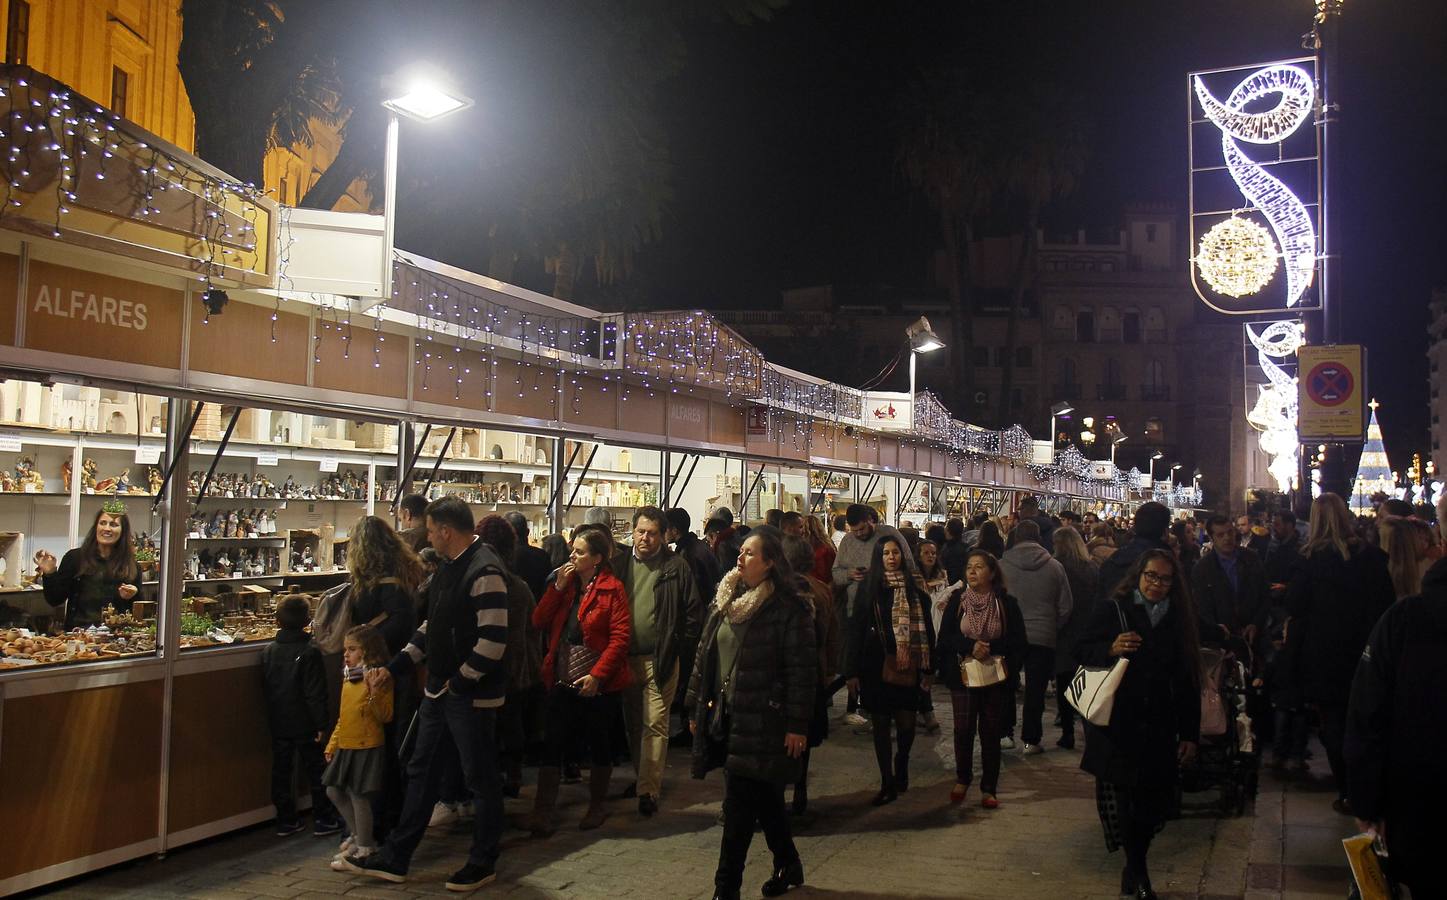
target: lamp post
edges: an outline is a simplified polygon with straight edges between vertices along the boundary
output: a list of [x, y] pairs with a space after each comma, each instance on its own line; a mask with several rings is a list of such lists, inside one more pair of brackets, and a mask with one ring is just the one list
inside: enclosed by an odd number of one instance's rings
[[912, 432], [915, 426], [916, 361], [917, 355], [936, 351], [946, 346], [933, 331], [927, 318], [922, 316], [905, 330], [910, 344], [909, 365], [909, 427]]
[[1152, 489], [1153, 494], [1155, 481], [1154, 476], [1154, 468], [1156, 461], [1163, 458], [1163, 453], [1160, 451], [1156, 451], [1150, 458], [1150, 467], [1149, 471]]
[[384, 254], [382, 262], [382, 302], [390, 302], [392, 290], [392, 262], [394, 242], [398, 146], [401, 117], [422, 122], [435, 121], [472, 105], [472, 100], [460, 94], [425, 80], [418, 79], [408, 83], [402, 92], [381, 102], [389, 115], [386, 136], [384, 162]]
[[1110, 449], [1110, 459], [1113, 467], [1115, 466], [1116, 460], [1116, 452], [1119, 445], [1127, 440], [1127, 435], [1122, 434], [1115, 437], [1112, 441]]
[[1069, 402], [1061, 401], [1054, 404], [1051, 408], [1050, 429], [1049, 429], [1051, 452], [1051, 461], [1053, 462], [1055, 454], [1056, 436], [1056, 425], [1057, 419], [1061, 416], [1068, 415], [1074, 411], [1073, 405]]

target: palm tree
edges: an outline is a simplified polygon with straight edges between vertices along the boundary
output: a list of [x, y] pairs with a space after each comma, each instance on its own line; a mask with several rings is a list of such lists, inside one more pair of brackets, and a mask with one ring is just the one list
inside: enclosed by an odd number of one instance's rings
[[976, 220], [1000, 189], [1000, 167], [991, 154], [986, 100], [972, 86], [966, 69], [948, 66], [916, 79], [901, 100], [900, 138], [896, 150], [896, 165], [911, 187], [922, 194], [938, 218], [940, 239], [947, 259], [947, 284], [952, 308], [950, 350], [956, 411], [968, 410], [973, 394], [973, 308], [970, 252]]
[[1031, 282], [1041, 213], [1049, 203], [1072, 192], [1085, 163], [1085, 126], [1077, 112], [1079, 105], [1067, 94], [1039, 81], [1024, 88], [1021, 96], [1006, 101], [1000, 108], [1007, 111], [1004, 121], [1005, 184], [1008, 194], [1020, 213], [1024, 232], [1016, 268], [1007, 323], [1005, 357], [996, 419], [1002, 427], [1011, 419], [1011, 401], [1020, 318], [1026, 289]]

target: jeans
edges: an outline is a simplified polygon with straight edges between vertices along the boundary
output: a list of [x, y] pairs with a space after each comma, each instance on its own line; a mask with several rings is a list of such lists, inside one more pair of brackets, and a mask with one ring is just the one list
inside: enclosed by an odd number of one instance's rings
[[752, 840], [756, 821], [762, 828], [776, 870], [794, 863], [799, 857], [791, 835], [789, 819], [784, 804], [784, 790], [782, 786], [725, 772], [724, 821], [719, 860], [714, 883], [719, 892], [736, 892], [740, 890], [748, 850]]
[[677, 664], [662, 683], [655, 680], [654, 658], [650, 655], [629, 656], [629, 662], [634, 682], [624, 690], [623, 710], [631, 757], [637, 774], [637, 795], [659, 798], [668, 745], [669, 709], [677, 687], [679, 670]]
[[272, 801], [276, 808], [278, 822], [294, 822], [298, 816], [293, 780], [295, 757], [300, 756], [303, 774], [312, 798], [312, 812], [315, 819], [335, 819], [336, 812], [328, 799], [321, 780], [325, 765], [323, 746], [312, 737], [272, 738], [272, 768], [271, 789]]
[[954, 752], [957, 782], [968, 787], [973, 781], [973, 747], [977, 731], [980, 739], [982, 763], [981, 791], [986, 794], [996, 794], [1001, 763], [1001, 739], [1006, 708], [1013, 705], [1013, 694], [1007, 682], [981, 688], [951, 689], [954, 718]]
[[1026, 745], [1040, 745], [1043, 735], [1042, 719], [1044, 707], [1046, 685], [1054, 679], [1055, 648], [1031, 644], [1027, 649], [1024, 663], [1025, 693], [1021, 736]]
[[487, 868], [496, 864], [503, 825], [503, 802], [495, 736], [497, 708], [474, 708], [471, 697], [448, 693], [438, 698], [423, 697], [419, 712], [416, 745], [408, 765], [406, 798], [399, 821], [389, 835], [385, 855], [405, 872], [426, 829], [439, 795], [446, 746], [454, 746], [466, 784], [475, 801], [474, 838], [467, 862]]

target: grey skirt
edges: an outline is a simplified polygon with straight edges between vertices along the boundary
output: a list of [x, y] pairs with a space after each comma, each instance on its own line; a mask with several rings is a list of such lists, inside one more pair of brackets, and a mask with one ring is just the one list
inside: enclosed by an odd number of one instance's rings
[[368, 794], [379, 793], [384, 790], [387, 760], [387, 754], [384, 746], [365, 749], [338, 749], [325, 770], [322, 779], [324, 785], [342, 788], [354, 794]]

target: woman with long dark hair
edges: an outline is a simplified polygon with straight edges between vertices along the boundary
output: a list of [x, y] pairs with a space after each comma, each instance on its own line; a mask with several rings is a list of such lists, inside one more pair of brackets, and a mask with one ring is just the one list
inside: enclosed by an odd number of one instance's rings
[[1005, 543], [998, 521], [992, 518], [981, 525], [975, 548], [988, 552], [997, 559], [1002, 556], [1005, 550]]
[[59, 562], [48, 550], [38, 550], [33, 559], [41, 575], [45, 601], [53, 607], [65, 606], [64, 630], [102, 625], [105, 606], [112, 606], [120, 613], [128, 613], [139, 590], [140, 573], [135, 560], [131, 526], [124, 501], [112, 498], [103, 504], [80, 547], [67, 551]]
[[985, 664], [1003, 657], [1007, 673], [1020, 670], [1028, 646], [1023, 615], [1016, 599], [1007, 593], [1003, 572], [997, 559], [988, 552], [976, 549], [967, 554], [965, 570], [965, 589], [955, 592], [944, 611], [937, 645], [938, 673], [951, 692], [954, 715], [954, 746], [956, 782], [950, 794], [951, 803], [962, 803], [973, 778], [973, 746], [978, 731], [982, 756], [981, 801], [986, 810], [998, 808], [997, 793], [1006, 710], [1013, 701], [1013, 692], [1008, 678], [986, 685], [967, 685], [960, 668], [969, 659]]
[[773, 858], [773, 876], [762, 885], [763, 896], [777, 896], [804, 882], [802, 863], [792, 839], [783, 788], [797, 780], [807, 743], [819, 667], [813, 617], [778, 538], [767, 529], [756, 529], [743, 541], [736, 566], [723, 576], [700, 639], [686, 700], [693, 743], [693, 776], [702, 779], [711, 768], [725, 768], [724, 826], [714, 891], [716, 900], [738, 900], [747, 853], [756, 824], [761, 826]]
[[1147, 855], [1153, 836], [1163, 828], [1172, 806], [1180, 768], [1195, 759], [1200, 729], [1200, 670], [1197, 616], [1181, 563], [1170, 549], [1149, 549], [1133, 564], [1112, 597], [1097, 606], [1076, 647], [1080, 664], [1095, 667], [1112, 667], [1122, 656], [1130, 662], [1116, 691], [1109, 724], [1099, 727], [1087, 724], [1087, 740], [1081, 768], [1097, 777], [1097, 805], [1109, 852], [1123, 846], [1127, 860], [1121, 876], [1121, 894], [1139, 898], [1154, 898], [1147, 867]]
[[421, 559], [389, 524], [377, 516], [363, 516], [353, 527], [348, 537], [347, 568], [352, 582], [353, 625], [370, 624], [380, 632], [392, 657], [401, 652], [416, 629], [416, 600], [424, 575]]
[[[908, 765], [915, 732], [920, 689], [928, 687], [932, 670], [931, 653], [936, 638], [929, 610], [930, 599], [910, 576], [905, 563], [906, 548], [902, 539], [894, 535], [882, 535], [875, 544], [869, 569], [859, 587], [853, 625], [856, 635], [847, 671], [851, 686], [860, 689], [861, 704], [870, 714], [881, 787], [872, 804], [886, 805], [909, 787]], [[897, 731], [897, 751], [891, 759], [891, 726]]]

